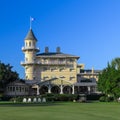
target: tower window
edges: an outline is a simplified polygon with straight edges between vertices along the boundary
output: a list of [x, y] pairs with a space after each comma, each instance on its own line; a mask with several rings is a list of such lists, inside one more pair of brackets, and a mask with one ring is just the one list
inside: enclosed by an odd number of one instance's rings
[[28, 60], [28, 58], [25, 58], [26, 63]]
[[26, 41], [26, 48], [28, 46]]
[[35, 42], [33, 42], [33, 46], [35, 46]]
[[29, 42], [29, 46], [31, 46], [31, 42]]

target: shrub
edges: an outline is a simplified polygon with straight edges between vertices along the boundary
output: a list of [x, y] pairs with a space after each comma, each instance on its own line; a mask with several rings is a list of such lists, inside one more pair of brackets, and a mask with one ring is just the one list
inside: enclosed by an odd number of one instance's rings
[[110, 102], [114, 101], [114, 97], [103, 96], [101, 97], [100, 97], [99, 101], [102, 102]]
[[101, 102], [105, 102], [106, 101], [106, 97], [105, 96], [101, 96], [99, 100]]
[[106, 97], [106, 102], [110, 102], [114, 101], [114, 98], [110, 96], [111, 97]]
[[89, 94], [85, 97], [87, 97], [87, 100], [99, 100], [102, 95], [103, 97], [103, 94]]
[[9, 96], [2, 96], [1, 99], [3, 101], [8, 101], [13, 97]]
[[47, 101], [71, 101], [76, 100], [78, 95], [66, 94], [47, 94], [49, 93], [43, 95], [40, 97], [45, 97]]
[[78, 95], [66, 94], [61, 94], [59, 95], [58, 96], [58, 101], [70, 101], [77, 100]]

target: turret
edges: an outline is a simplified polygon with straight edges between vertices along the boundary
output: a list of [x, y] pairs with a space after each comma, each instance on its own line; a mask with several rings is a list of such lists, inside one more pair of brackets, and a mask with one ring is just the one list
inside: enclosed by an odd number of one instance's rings
[[21, 65], [24, 66], [25, 70], [25, 79], [28, 80], [36, 80], [35, 75], [36, 74], [35, 71], [35, 65], [37, 64], [36, 57], [36, 53], [39, 52], [39, 48], [36, 47], [37, 40], [32, 30], [33, 29], [30, 29], [26, 37], [25, 36], [24, 47], [22, 47], [22, 51], [23, 51], [25, 55], [25, 59], [24, 62], [21, 62]]

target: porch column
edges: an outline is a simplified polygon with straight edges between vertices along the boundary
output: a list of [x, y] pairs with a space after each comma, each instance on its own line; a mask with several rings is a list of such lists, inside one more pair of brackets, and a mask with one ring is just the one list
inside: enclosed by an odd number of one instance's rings
[[72, 94], [74, 94], [75, 93], [74, 86], [73, 84], [72, 86]]
[[91, 89], [89, 85], [88, 88], [88, 94], [90, 94]]
[[48, 88], [48, 93], [51, 93], [51, 85], [49, 85]]
[[40, 94], [39, 90], [40, 88], [37, 84], [37, 95], [41, 95]]
[[63, 94], [63, 85], [61, 85], [60, 88], [60, 94]]

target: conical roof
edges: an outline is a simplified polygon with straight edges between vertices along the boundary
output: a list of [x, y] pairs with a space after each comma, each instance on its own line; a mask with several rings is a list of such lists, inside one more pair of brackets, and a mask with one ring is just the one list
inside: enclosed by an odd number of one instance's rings
[[27, 37], [26, 35], [25, 40], [33, 40], [37, 41], [37, 40], [31, 28], [28, 32]]

